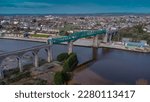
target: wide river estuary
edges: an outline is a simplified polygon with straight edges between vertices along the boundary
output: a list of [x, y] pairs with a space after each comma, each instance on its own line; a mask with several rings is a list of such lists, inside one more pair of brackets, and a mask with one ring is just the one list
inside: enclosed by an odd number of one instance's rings
[[[109, 49], [99, 48], [98, 51], [98, 59], [93, 64], [89, 65], [86, 69], [88, 69], [98, 75], [108, 80], [110, 80], [117, 83], [134, 84], [135, 84], [136, 80], [140, 79], [144, 79], [149, 81], [150, 83], [150, 54], [139, 53], [135, 52], [131, 52], [113, 49]], [[45, 43], [33, 42], [24, 41], [12, 40], [0, 39], [0, 54], [7, 52], [15, 51], [21, 49], [29, 48], [35, 46], [41, 45]], [[89, 47], [80, 47], [74, 46], [74, 47], [73, 51], [77, 53], [78, 57], [80, 63], [90, 60], [92, 57], [92, 49]], [[56, 57], [58, 54], [63, 52], [67, 52], [67, 46], [65, 45], [53, 45], [52, 49], [53, 51], [53, 58], [56, 59]], [[46, 53], [42, 49], [39, 53], [40, 59], [42, 59], [46, 58]], [[31, 61], [29, 60], [28, 60], [29, 62]]]

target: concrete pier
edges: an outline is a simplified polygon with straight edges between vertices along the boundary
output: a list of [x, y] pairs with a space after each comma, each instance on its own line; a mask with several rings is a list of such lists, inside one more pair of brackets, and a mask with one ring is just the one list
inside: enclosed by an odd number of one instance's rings
[[34, 66], [37, 67], [39, 66], [39, 59], [38, 52], [33, 52], [34, 58]]
[[48, 48], [44, 50], [47, 52], [47, 62], [51, 62], [52, 60], [52, 50], [51, 46]]
[[17, 57], [18, 63], [18, 65], [20, 72], [23, 72], [22, 59], [21, 57]]
[[0, 79], [4, 79], [4, 75], [3, 71], [4, 67], [2, 64], [2, 62], [4, 61], [0, 60], [0, 65], [1, 63], [0, 68]]
[[73, 51], [73, 41], [69, 41], [71, 42], [68, 42], [68, 54], [72, 53]]
[[103, 42], [107, 43], [108, 41], [108, 33], [106, 33], [103, 39]]
[[98, 47], [99, 46], [99, 42], [98, 37], [100, 36], [96, 35], [97, 36], [93, 37], [93, 47]]
[[52, 46], [50, 46], [49, 50], [50, 48], [49, 53], [50, 62], [53, 61], [53, 53]]
[[2, 68], [0, 68], [0, 79], [4, 79], [4, 74]]
[[98, 56], [98, 48], [94, 47], [92, 49], [92, 54], [93, 60], [97, 60]]

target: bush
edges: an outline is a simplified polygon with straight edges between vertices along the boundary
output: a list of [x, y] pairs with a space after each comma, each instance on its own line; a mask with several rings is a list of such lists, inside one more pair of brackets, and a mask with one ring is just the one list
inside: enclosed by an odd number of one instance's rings
[[30, 72], [21, 72], [19, 73], [18, 73], [14, 75], [11, 76], [8, 80], [8, 82], [15, 82], [20, 80], [24, 78], [30, 77]]
[[64, 72], [57, 72], [54, 77], [54, 84], [58, 85], [62, 85], [66, 83], [67, 83], [67, 80], [68, 82], [70, 78], [68, 74]]
[[13, 74], [15, 74], [19, 72], [19, 68], [15, 68], [15, 69], [4, 70], [3, 74], [4, 72], [4, 77], [9, 77]]
[[61, 54], [57, 56], [57, 61], [62, 62], [66, 60], [69, 56], [68, 53], [61, 53]]
[[0, 85], [5, 85], [8, 84], [4, 81], [0, 80]]
[[36, 78], [38, 79], [33, 80], [35, 81], [34, 84], [35, 85], [46, 85], [47, 83], [47, 81], [42, 79]]
[[36, 78], [35, 80], [34, 78], [32, 82], [27, 82], [22, 85], [47, 85], [47, 80], [39, 79], [41, 78]]
[[69, 58], [64, 62], [63, 69], [64, 72], [70, 72], [74, 70], [78, 63], [77, 55], [75, 53], [71, 53], [69, 56]]
[[63, 65], [63, 71], [66, 72], [70, 72], [71, 70], [70, 65], [68, 61], [69, 60], [66, 60]]

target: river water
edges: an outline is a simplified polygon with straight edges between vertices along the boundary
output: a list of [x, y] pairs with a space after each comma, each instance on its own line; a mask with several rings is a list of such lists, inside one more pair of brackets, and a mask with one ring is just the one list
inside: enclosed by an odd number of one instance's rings
[[[114, 82], [120, 83], [131, 84], [135, 84], [135, 81], [139, 79], [145, 79], [149, 81], [150, 81], [150, 54], [139, 53], [135, 52], [131, 52], [113, 49], [99, 48], [98, 51], [97, 60], [87, 68], [89, 69], [98, 75], [99, 75], [105, 78]], [[35, 46], [44, 44], [45, 43], [34, 42], [20, 41], [16, 40], [12, 40], [0, 39], [0, 53], [14, 51], [21, 49], [28, 48]], [[77, 53], [80, 64], [91, 59], [92, 57], [92, 49], [87, 47], [79, 47], [75, 46], [73, 50], [73, 51]], [[67, 46], [65, 45], [55, 45], [52, 47], [53, 51], [53, 58], [56, 59], [56, 57], [59, 53], [66, 52], [67, 50]], [[40, 59], [45, 59], [47, 55], [46, 54], [44, 50], [41, 50], [39, 53]], [[6, 65], [6, 60], [5, 63]]]

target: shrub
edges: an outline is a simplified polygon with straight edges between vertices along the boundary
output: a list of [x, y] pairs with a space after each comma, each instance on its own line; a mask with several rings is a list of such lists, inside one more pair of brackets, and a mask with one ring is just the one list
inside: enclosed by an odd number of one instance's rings
[[68, 53], [62, 53], [58, 55], [57, 58], [58, 61], [61, 62], [65, 61], [69, 56]]
[[69, 60], [66, 60], [63, 65], [63, 71], [66, 72], [70, 72], [71, 70], [70, 65], [68, 61]]
[[47, 81], [42, 79], [36, 78], [38, 79], [33, 80], [35, 81], [34, 84], [35, 85], [46, 85], [47, 83]]
[[8, 82], [15, 82], [20, 80], [24, 78], [30, 77], [30, 72], [21, 72], [19, 73], [18, 73], [14, 75], [11, 76], [8, 80]]
[[8, 84], [4, 81], [0, 80], [0, 85], [5, 85]]
[[9, 77], [13, 74], [15, 74], [19, 72], [19, 68], [15, 68], [15, 69], [4, 70], [4, 72], [3, 72], [5, 77]]
[[67, 82], [70, 78], [68, 74], [64, 72], [57, 72], [54, 77], [54, 84], [58, 85], [62, 85], [66, 83], [67, 83]]
[[64, 62], [63, 69], [64, 72], [69, 72], [74, 70], [78, 63], [77, 55], [75, 53], [71, 53], [69, 56], [69, 58]]

